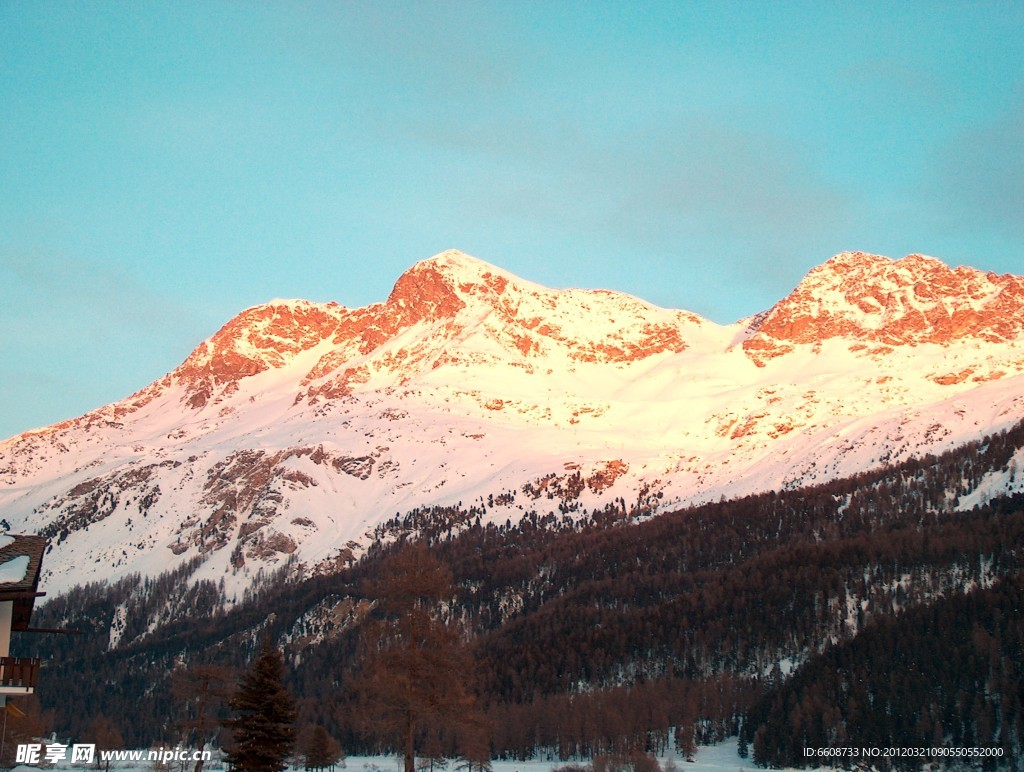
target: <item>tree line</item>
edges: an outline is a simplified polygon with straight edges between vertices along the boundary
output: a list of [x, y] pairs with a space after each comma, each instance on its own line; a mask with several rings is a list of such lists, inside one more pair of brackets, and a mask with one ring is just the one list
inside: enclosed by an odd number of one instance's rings
[[[1020, 574], [1024, 536], [1024, 499], [1005, 497], [967, 512], [954, 511], [959, 499], [991, 472], [1011, 472], [1012, 456], [1024, 443], [1024, 424], [952, 451], [800, 490], [771, 492], [646, 518], [618, 500], [599, 512], [572, 519], [533, 512], [517, 523], [482, 524], [479, 509], [431, 508], [396, 519], [363, 559], [335, 574], [297, 579], [294, 570], [266, 576], [244, 598], [229, 598], [220, 584], [193, 581], [197, 561], [152, 581], [135, 578], [77, 589], [38, 608], [36, 625], [85, 629], [86, 636], [28, 641], [50, 664], [40, 688], [41, 712], [52, 710], [57, 731], [84, 738], [96, 714], [116, 721], [127, 745], [139, 747], [180, 737], [180, 701], [168, 686], [177, 663], [246, 670], [267, 634], [283, 649], [285, 686], [295, 695], [298, 726], [321, 728], [350, 752], [391, 750], [407, 756], [409, 723], [398, 741], [396, 712], [368, 710], [375, 676], [379, 694], [387, 692], [370, 654], [398, 662], [437, 649], [453, 671], [468, 674], [463, 684], [438, 680], [461, 707], [416, 724], [412, 730], [414, 755], [455, 756], [464, 753], [522, 758], [545, 752], [563, 758], [658, 750], [671, 741], [684, 748], [739, 733], [754, 750], [763, 702], [817, 661], [831, 647], [856, 642], [883, 623], [899, 627], [915, 613]], [[448, 588], [398, 615], [380, 583], [413, 555], [425, 552], [439, 565]], [[1019, 741], [1019, 731], [997, 711], [992, 719]], [[474, 717], [464, 728], [452, 719], [457, 713]], [[1018, 669], [1005, 682], [1019, 684]]]

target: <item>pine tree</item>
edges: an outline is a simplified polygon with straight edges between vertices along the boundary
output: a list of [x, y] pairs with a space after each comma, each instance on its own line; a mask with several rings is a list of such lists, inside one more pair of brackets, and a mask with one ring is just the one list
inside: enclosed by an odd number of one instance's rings
[[[97, 751], [103, 751], [120, 749], [124, 747], [124, 739], [119, 729], [112, 719], [100, 714], [95, 716], [90, 725], [90, 735], [94, 740]], [[110, 771], [110, 760], [101, 761], [99, 753], [96, 758], [97, 769], [102, 763], [106, 772]]]
[[310, 770], [319, 770], [334, 766], [341, 757], [341, 750], [339, 744], [327, 732], [323, 726], [317, 725], [309, 732], [304, 751], [305, 769]]
[[226, 668], [210, 665], [196, 665], [187, 668], [181, 667], [171, 673], [171, 691], [179, 702], [180, 717], [178, 724], [183, 733], [183, 739], [197, 750], [200, 757], [196, 762], [193, 772], [202, 772], [204, 763], [201, 757], [207, 743], [214, 740], [220, 724], [217, 715], [226, 700], [230, 673]]
[[233, 734], [233, 746], [226, 755], [226, 759], [233, 769], [249, 772], [280, 772], [287, 767], [286, 759], [294, 747], [296, 709], [292, 698], [283, 684], [284, 664], [280, 651], [265, 638], [261, 651], [248, 673], [243, 676], [229, 704], [237, 715], [223, 723]]
[[423, 544], [417, 543], [401, 549], [377, 582], [372, 583], [368, 589], [377, 600], [385, 616], [375, 635], [365, 642], [368, 650], [359, 688], [364, 719], [370, 723], [371, 730], [403, 753], [405, 772], [416, 772], [415, 758], [429, 732], [442, 727], [460, 728], [475, 720], [480, 710], [467, 682], [473, 666], [455, 628], [441, 620], [440, 603], [454, 594], [451, 571], [436, 559]]
[[462, 728], [462, 735], [460, 743], [460, 755], [455, 770], [465, 770], [465, 772], [492, 772], [490, 741], [489, 743], [490, 727], [481, 718], [469, 719]]
[[437, 731], [431, 731], [426, 737], [423, 743], [420, 753], [420, 758], [416, 765], [419, 772], [440, 772], [448, 768], [448, 761], [444, 756], [441, 743], [440, 733]]

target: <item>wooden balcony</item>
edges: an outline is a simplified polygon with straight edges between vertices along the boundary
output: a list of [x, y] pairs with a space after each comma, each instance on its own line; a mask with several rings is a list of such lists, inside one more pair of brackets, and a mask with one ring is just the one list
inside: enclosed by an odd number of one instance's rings
[[31, 693], [38, 684], [40, 665], [40, 658], [16, 657], [0, 657], [0, 694], [12, 694]]

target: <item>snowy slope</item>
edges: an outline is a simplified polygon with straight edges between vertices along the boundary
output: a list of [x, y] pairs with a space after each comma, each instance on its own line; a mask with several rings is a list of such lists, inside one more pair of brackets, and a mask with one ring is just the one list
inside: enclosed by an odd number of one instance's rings
[[828, 479], [962, 443], [1024, 419], [1024, 279], [947, 266], [917, 255], [899, 260], [847, 252], [813, 270], [793, 293], [764, 314], [726, 327], [615, 292], [547, 289], [453, 250], [417, 264], [400, 277], [387, 301], [359, 309], [296, 300], [276, 301], [244, 311], [204, 343], [177, 369], [129, 398], [76, 419], [0, 442], [0, 507], [13, 530], [47, 534], [57, 550], [45, 563], [48, 590], [131, 572], [156, 573], [199, 553], [209, 557], [198, 576], [225, 576], [239, 587], [293, 553], [309, 568], [324, 567], [366, 546], [368, 532], [385, 519], [421, 506], [484, 503], [490, 494], [513, 493], [488, 507], [485, 518], [504, 523], [529, 511], [603, 507], [618, 500], [655, 509]]

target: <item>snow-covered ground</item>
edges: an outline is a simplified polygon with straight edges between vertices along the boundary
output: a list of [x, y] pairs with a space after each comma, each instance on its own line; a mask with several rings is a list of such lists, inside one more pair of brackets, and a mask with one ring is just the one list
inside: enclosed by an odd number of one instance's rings
[[[734, 738], [717, 745], [699, 747], [693, 762], [687, 762], [684, 758], [674, 754], [669, 754], [659, 757], [659, 762], [662, 766], [671, 758], [681, 772], [709, 772], [713, 770], [758, 770], [751, 760], [741, 758], [737, 752], [737, 742]], [[344, 760], [344, 769], [348, 772], [403, 772], [403, 762], [399, 756], [351, 756]], [[548, 772], [570, 764], [587, 763], [536, 760], [520, 761], [495, 760], [492, 764], [493, 772]], [[112, 762], [110, 768], [125, 772], [152, 772], [157, 769], [152, 763]], [[192, 772], [193, 762], [183, 766], [179, 763], [162, 768], [166, 772]], [[227, 768], [222, 762], [216, 759], [205, 763], [204, 769], [214, 772]], [[86, 769], [81, 765], [72, 765], [65, 760], [50, 768], [61, 769]], [[14, 767], [13, 772], [35, 772], [40, 767], [22, 765]], [[448, 771], [455, 772], [455, 762], [449, 762]]]
[[[673, 754], [669, 754], [659, 757], [659, 763], [663, 766], [670, 758], [674, 761], [680, 772], [702, 772], [714, 770], [759, 770], [749, 759], [742, 759], [737, 752], [737, 740], [733, 738], [717, 745], [700, 747], [692, 762], [687, 762], [684, 757]], [[402, 772], [403, 768], [402, 759], [398, 757], [350, 757], [345, 760], [347, 772]], [[517, 761], [496, 760], [492, 762], [493, 772], [548, 772], [570, 764], [583, 764], [587, 761], [576, 762], [548, 761], [539, 760]], [[448, 770], [454, 770], [455, 764], [450, 762]]]

